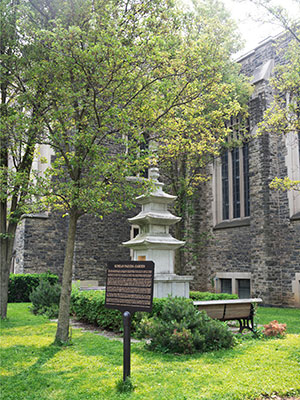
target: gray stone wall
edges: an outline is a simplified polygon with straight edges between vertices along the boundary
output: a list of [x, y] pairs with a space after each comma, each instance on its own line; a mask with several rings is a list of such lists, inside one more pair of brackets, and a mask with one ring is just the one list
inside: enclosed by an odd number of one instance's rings
[[79, 219], [77, 232], [75, 249], [74, 272], [74, 279], [87, 280], [98, 280], [101, 286], [105, 284], [105, 274], [107, 261], [124, 260], [130, 260], [130, 250], [120, 245], [124, 241], [129, 240], [130, 236], [130, 225], [127, 220], [128, 216], [132, 216], [136, 213], [133, 211], [121, 215], [116, 213], [106, 216], [102, 219], [87, 215]]
[[[73, 276], [73, 280], [98, 280], [100, 285], [105, 285], [105, 273], [107, 261], [112, 260], [130, 260], [130, 255], [129, 250], [120, 245], [122, 242], [129, 239], [130, 231], [130, 226], [127, 220], [128, 217], [134, 215], [135, 211], [131, 211], [122, 215], [112, 214], [101, 219], [96, 217], [86, 215], [80, 218], [78, 222], [75, 245]], [[47, 216], [43, 215], [34, 215], [24, 216], [18, 228], [15, 244], [15, 273], [37, 273], [50, 271], [62, 278], [62, 275], [68, 223], [68, 218], [63, 216], [59, 213], [52, 213]]]
[[67, 221], [58, 214], [46, 215], [29, 215], [23, 217], [21, 223], [18, 227], [15, 245], [15, 259], [18, 260], [16, 273], [30, 273], [34, 272], [38, 273], [50, 271], [62, 277], [62, 270], [64, 255]]
[[[206, 245], [206, 249], [199, 252], [198, 268], [204, 272], [195, 274], [194, 289], [202, 289], [204, 285], [202, 279], [206, 274], [206, 288], [214, 291], [213, 283], [217, 273], [224, 272], [237, 273], [246, 272], [251, 274], [251, 296], [262, 297], [265, 304], [277, 306], [285, 305], [295, 306], [295, 296], [292, 290], [292, 282], [295, 278], [295, 274], [300, 272], [300, 220], [291, 220], [289, 216], [289, 205], [287, 193], [270, 190], [269, 184], [275, 176], [282, 177], [287, 176], [287, 169], [285, 163], [286, 148], [284, 138], [277, 133], [257, 137], [249, 142], [250, 184], [250, 217], [242, 227], [230, 222], [222, 229], [213, 226], [212, 209], [213, 192], [211, 184], [207, 185], [199, 192], [206, 202], [206, 217], [202, 217], [203, 224], [202, 228], [211, 238]], [[272, 92], [268, 80], [256, 81], [255, 91], [250, 102], [250, 127], [255, 133], [255, 127], [262, 118], [263, 112], [272, 100]], [[254, 76], [256, 69], [270, 59], [274, 60], [276, 65], [285, 61], [276, 55], [275, 42], [268, 42], [258, 48], [241, 61], [243, 72], [250, 76]], [[287, 41], [283, 41], [280, 46], [286, 46]]]

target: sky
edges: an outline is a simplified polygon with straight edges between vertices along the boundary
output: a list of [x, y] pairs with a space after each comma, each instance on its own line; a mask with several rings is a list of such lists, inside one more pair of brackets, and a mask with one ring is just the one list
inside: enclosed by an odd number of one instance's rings
[[[250, 0], [221, 0], [230, 12], [233, 19], [237, 22], [241, 36], [245, 42], [245, 47], [237, 56], [244, 54], [253, 49], [262, 41], [271, 36], [275, 36], [283, 30], [280, 26], [274, 24], [258, 22], [249, 16], [251, 15], [256, 16], [258, 15], [256, 6], [252, 4]], [[296, 1], [290, 0], [273, 0], [278, 5], [280, 5], [286, 9], [292, 17], [300, 19], [300, 7], [295, 6]]]
[[[262, 21], [267, 19], [267, 15], [262, 8], [258, 9], [250, 0], [219, 0], [223, 2], [226, 8], [230, 13], [232, 18], [236, 21], [242, 38], [245, 44], [243, 49], [233, 57], [236, 58], [245, 54], [259, 45], [259, 43], [271, 36], [275, 36], [284, 30], [278, 25], [262, 22], [258, 22], [257, 18], [259, 14]], [[300, 20], [300, 0], [270, 0], [272, 4], [281, 6], [286, 9], [291, 17]], [[191, 4], [191, 0], [180, 0], [186, 4]]]

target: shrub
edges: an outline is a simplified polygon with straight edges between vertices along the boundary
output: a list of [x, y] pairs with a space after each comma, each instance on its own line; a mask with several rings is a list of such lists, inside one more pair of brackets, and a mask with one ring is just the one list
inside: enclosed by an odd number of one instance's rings
[[47, 280], [42, 279], [39, 284], [32, 292], [30, 295], [30, 299], [32, 303], [31, 311], [35, 314], [46, 314], [49, 318], [53, 318], [58, 316], [59, 302], [60, 298], [61, 288], [59, 284], [57, 283], [52, 284]]
[[275, 336], [279, 337], [280, 336], [284, 336], [286, 333], [286, 324], [279, 324], [277, 320], [273, 320], [268, 324], [264, 325], [263, 335], [270, 337]]
[[[71, 296], [71, 313], [79, 320], [93, 324], [105, 329], [111, 330], [117, 332], [123, 331], [122, 313], [117, 310], [105, 308], [105, 291], [80, 291], [74, 287]], [[153, 298], [153, 304], [152, 313], [137, 312], [132, 315], [131, 322], [131, 329], [133, 334], [138, 327], [143, 319], [148, 316], [160, 315], [166, 300], [167, 299], [161, 299]]]
[[190, 291], [190, 298], [194, 300], [195, 301], [202, 301], [219, 300], [223, 300], [238, 299], [238, 297], [236, 294], [218, 293], [202, 292], [194, 291]]
[[145, 319], [141, 321], [139, 332], [139, 336], [149, 338], [147, 346], [151, 349], [165, 352], [188, 353], [192, 353], [196, 350], [201, 352], [223, 348], [228, 348], [232, 346], [234, 342], [233, 336], [225, 324], [219, 321], [210, 319], [205, 312], [199, 312], [193, 305], [192, 300], [177, 297], [173, 298], [169, 297], [166, 301], [159, 316], [155, 316], [149, 319]]
[[122, 315], [120, 311], [106, 308], [105, 305], [105, 291], [80, 291], [77, 289], [73, 289], [71, 296], [71, 313], [79, 320], [99, 326], [103, 329], [113, 330], [117, 332], [122, 330]]
[[45, 280], [49, 281], [49, 283], [53, 284], [58, 282], [58, 276], [48, 273], [43, 273], [39, 274], [10, 274], [8, 290], [8, 302], [14, 303], [23, 302], [30, 302], [30, 295], [33, 289], [37, 287], [41, 280]]
[[[205, 351], [223, 348], [227, 348], [233, 346], [233, 336], [224, 323], [210, 319], [205, 312], [199, 312], [193, 305], [193, 299], [175, 298], [153, 298], [153, 308], [151, 313], [137, 312], [132, 315], [131, 322], [131, 332], [140, 338], [151, 338], [149, 345], [150, 349], [154, 349], [165, 352], [190, 353], [197, 351]], [[119, 332], [123, 330], [122, 313], [117, 310], [105, 308], [105, 291], [81, 291], [73, 288], [71, 296], [71, 313], [78, 319], [98, 326], [102, 328]]]

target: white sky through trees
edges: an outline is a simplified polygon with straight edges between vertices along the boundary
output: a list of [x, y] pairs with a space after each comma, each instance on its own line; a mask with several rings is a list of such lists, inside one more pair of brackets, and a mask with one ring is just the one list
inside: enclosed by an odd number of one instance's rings
[[[278, 24], [265, 22], [268, 18], [267, 14], [263, 10], [262, 8], [258, 8], [248, 0], [221, 0], [230, 12], [233, 19], [237, 22], [242, 38], [245, 42], [245, 46], [243, 50], [238, 53], [239, 56], [253, 49], [262, 41], [271, 36], [274, 36], [283, 31], [282, 27]], [[290, 17], [296, 19], [300, 19], [300, 5], [298, 0], [273, 0], [271, 4], [279, 5], [285, 8], [288, 12]]]
[[[242, 38], [244, 42], [244, 48], [235, 55], [235, 59], [253, 49], [259, 45], [259, 43], [271, 36], [275, 36], [284, 30], [282, 28], [279, 24], [265, 22], [269, 19], [266, 11], [264, 11], [261, 7], [257, 7], [249, 0], [219, 0], [224, 3], [225, 7], [230, 13], [232, 18], [236, 21]], [[289, 14], [289, 16], [300, 21], [300, 0], [270, 0], [271, 4], [281, 6], [287, 10]], [[192, 0], [179, 0], [186, 5], [190, 5]]]

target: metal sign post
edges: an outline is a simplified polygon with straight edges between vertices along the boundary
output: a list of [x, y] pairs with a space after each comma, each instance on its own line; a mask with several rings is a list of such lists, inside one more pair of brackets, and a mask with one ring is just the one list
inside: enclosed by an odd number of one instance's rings
[[130, 376], [130, 338], [131, 316], [132, 313], [137, 311], [152, 312], [154, 269], [154, 263], [151, 261], [126, 261], [124, 262], [108, 262], [106, 283], [105, 304], [106, 307], [120, 310], [123, 314], [123, 325], [124, 329], [123, 344], [123, 380]]
[[131, 320], [131, 316], [130, 312], [126, 311], [123, 314], [123, 325], [124, 329], [123, 344], [123, 381], [125, 381], [127, 377], [130, 377], [130, 336]]

